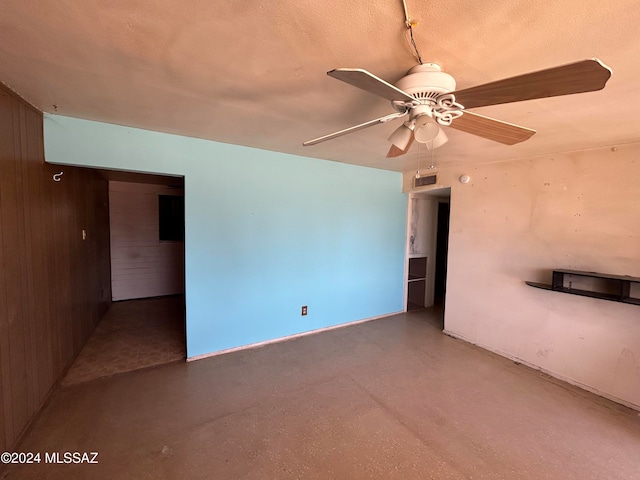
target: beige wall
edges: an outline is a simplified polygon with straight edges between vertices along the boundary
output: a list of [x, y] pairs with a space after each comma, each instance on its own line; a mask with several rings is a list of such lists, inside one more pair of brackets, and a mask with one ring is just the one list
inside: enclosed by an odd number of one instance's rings
[[[440, 167], [439, 184], [451, 186], [451, 216], [445, 326], [447, 331], [471, 342], [534, 366], [626, 404], [640, 408], [640, 306], [631, 305], [541, 290], [526, 286], [524, 280], [550, 283], [552, 268], [566, 268], [640, 277], [640, 143], [613, 149], [609, 148], [465, 167]], [[471, 182], [465, 185], [457, 181], [461, 174], [471, 175]]]
[[109, 192], [111, 255], [112, 295], [114, 301], [184, 293], [184, 242], [160, 242], [159, 237], [159, 219], [158, 195], [182, 195], [184, 191], [161, 185], [114, 181], [109, 181]]

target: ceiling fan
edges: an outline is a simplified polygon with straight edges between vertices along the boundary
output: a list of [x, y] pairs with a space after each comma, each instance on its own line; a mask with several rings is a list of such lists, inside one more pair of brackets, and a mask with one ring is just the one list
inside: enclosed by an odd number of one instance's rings
[[531, 129], [470, 112], [472, 108], [601, 90], [611, 76], [611, 69], [597, 59], [590, 59], [526, 74], [456, 91], [456, 82], [452, 76], [442, 71], [439, 65], [434, 63], [422, 63], [411, 68], [406, 75], [393, 85], [365, 70], [345, 68], [330, 70], [327, 75], [389, 100], [395, 112], [379, 118], [305, 142], [303, 146], [310, 146], [379, 124], [402, 118], [409, 118], [388, 137], [392, 145], [386, 157], [395, 157], [406, 153], [414, 140], [426, 144], [428, 149], [435, 149], [447, 142], [448, 138], [442, 126], [448, 127], [508, 145], [516, 144], [528, 140], [536, 131]]

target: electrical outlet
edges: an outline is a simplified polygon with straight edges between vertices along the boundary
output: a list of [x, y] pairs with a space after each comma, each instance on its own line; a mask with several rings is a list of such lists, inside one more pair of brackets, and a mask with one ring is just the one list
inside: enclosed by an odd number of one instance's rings
[[307, 306], [302, 306], [301, 311], [301, 315], [303, 316], [307, 315]]

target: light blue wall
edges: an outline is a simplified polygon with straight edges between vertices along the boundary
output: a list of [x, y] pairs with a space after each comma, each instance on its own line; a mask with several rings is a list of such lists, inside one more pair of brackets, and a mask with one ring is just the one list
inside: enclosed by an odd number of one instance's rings
[[[407, 199], [401, 192], [401, 175], [397, 173], [302, 157], [60, 116], [46, 115], [44, 122], [46, 162], [185, 176], [187, 352], [190, 357], [343, 323], [400, 311], [403, 307], [403, 281]], [[300, 315], [301, 305], [309, 305], [309, 314], [305, 318]]]

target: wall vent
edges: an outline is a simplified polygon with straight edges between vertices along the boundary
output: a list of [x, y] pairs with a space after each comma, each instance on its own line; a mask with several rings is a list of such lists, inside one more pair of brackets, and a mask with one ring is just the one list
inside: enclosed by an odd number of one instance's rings
[[433, 174], [433, 175], [422, 176], [418, 177], [414, 177], [414, 188], [437, 184], [437, 174]]

